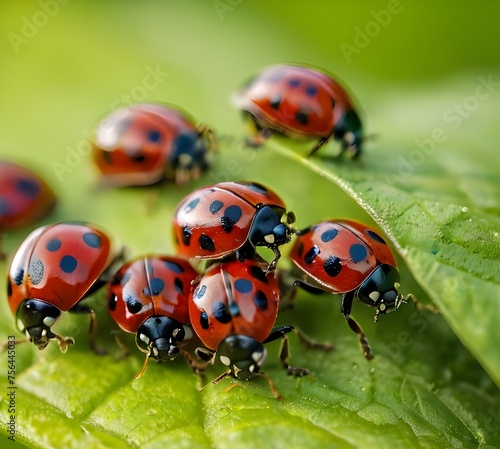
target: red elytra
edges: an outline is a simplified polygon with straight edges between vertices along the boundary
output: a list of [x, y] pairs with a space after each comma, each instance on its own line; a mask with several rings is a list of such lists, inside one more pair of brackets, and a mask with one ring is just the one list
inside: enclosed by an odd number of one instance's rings
[[334, 293], [343, 293], [354, 290], [360, 286], [379, 264], [386, 264], [397, 267], [396, 261], [391, 250], [379, 233], [373, 228], [358, 222], [350, 220], [321, 221], [300, 232], [291, 251], [290, 256], [295, 265], [308, 275], [321, 289]]
[[249, 113], [255, 124], [255, 134], [250, 142], [259, 146], [270, 132], [278, 132], [293, 138], [320, 138], [319, 143], [312, 149], [311, 154], [332, 138], [342, 141], [343, 150], [349, 149], [353, 157], [358, 157], [361, 152], [361, 143], [363, 139], [362, 124], [353, 104], [344, 88], [332, 77], [317, 69], [295, 65], [274, 65], [264, 69], [243, 88], [235, 98], [235, 105], [240, 109]]
[[164, 104], [150, 104], [144, 103], [118, 109], [101, 121], [95, 133], [92, 157], [102, 176], [101, 183], [106, 186], [147, 185], [156, 183], [165, 178], [172, 179], [181, 184], [192, 178], [197, 178], [208, 165], [209, 152], [215, 148], [215, 142], [211, 131], [203, 125], [196, 126], [191, 118], [187, 114], [176, 107]]
[[78, 303], [90, 293], [101, 285], [102, 277], [115, 259], [116, 255], [111, 239], [106, 233], [92, 224], [76, 222], [63, 222], [38, 228], [29, 235], [20, 246], [14, 256], [9, 269], [8, 280], [8, 300], [11, 311], [16, 315], [18, 328], [22, 332], [42, 350], [51, 339], [57, 339], [63, 352], [68, 344], [73, 344], [71, 339], [66, 339], [52, 332], [51, 328], [59, 318], [62, 311], [85, 312], [91, 314], [91, 327], [95, 327], [93, 311]]
[[[173, 231], [178, 253], [184, 257], [204, 259], [218, 259], [237, 252], [241, 258], [253, 256], [256, 246], [266, 246], [272, 249], [276, 256], [270, 266], [274, 266], [280, 255], [278, 247], [288, 242], [293, 231], [288, 225], [293, 220], [293, 216], [287, 214], [283, 201], [271, 190], [258, 183], [242, 181], [240, 182], [225, 182], [202, 188], [190, 194], [179, 204], [173, 219]], [[282, 217], [286, 217], [287, 224], [281, 222]]]
[[189, 309], [190, 317], [193, 328], [204, 344], [209, 348], [215, 351], [226, 337], [233, 335], [243, 335], [262, 342], [268, 338], [275, 324], [278, 311], [280, 292], [277, 278], [273, 272], [265, 273], [263, 265], [252, 260], [248, 260], [244, 262], [234, 261], [212, 265], [194, 285], [189, 303]]
[[33, 172], [19, 165], [4, 161], [0, 161], [0, 231], [8, 229], [16, 229], [30, 224], [41, 218], [52, 210], [56, 203], [56, 198], [55, 194], [48, 184], [39, 176]]

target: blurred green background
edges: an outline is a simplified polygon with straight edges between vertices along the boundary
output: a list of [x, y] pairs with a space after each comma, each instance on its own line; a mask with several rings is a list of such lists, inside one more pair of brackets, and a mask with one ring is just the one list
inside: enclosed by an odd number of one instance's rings
[[[399, 0], [343, 2], [335, 1], [282, 2], [258, 0], [156, 1], [138, 2], [113, 0], [108, 2], [42, 0], [17, 2], [4, 0], [0, 5], [0, 158], [22, 163], [44, 175], [60, 196], [59, 208], [44, 222], [71, 219], [94, 221], [113, 231], [134, 255], [149, 252], [172, 251], [169, 231], [170, 217], [177, 202], [196, 186], [231, 179], [251, 178], [274, 187], [299, 218], [299, 228], [319, 219], [334, 216], [370, 220], [364, 211], [338, 187], [296, 163], [268, 151], [252, 153], [241, 149], [244, 130], [239, 114], [231, 104], [231, 94], [265, 65], [281, 62], [298, 62], [323, 67], [344, 82], [360, 107], [367, 133], [374, 138], [366, 144], [366, 164], [377, 163], [377, 145], [398, 145], [401, 149], [388, 168], [395, 173], [402, 157], [408, 159], [415, 148], [414, 140], [428, 138], [437, 126], [449, 131], [450, 141], [465, 142], [476, 160], [489, 162], [491, 152], [481, 151], [498, 145], [498, 140], [475, 142], [499, 101], [500, 61], [500, 2], [432, 1]], [[180, 105], [216, 131], [221, 141], [221, 154], [215, 159], [213, 169], [196, 183], [183, 187], [164, 185], [151, 189], [122, 189], [118, 191], [95, 190], [96, 175], [88, 157], [90, 146], [88, 139], [98, 121], [117, 107], [143, 101], [164, 101]], [[477, 89], [479, 77], [493, 79], [491, 95], [465, 116], [457, 108]], [[464, 381], [468, 379], [467, 367], [480, 370], [441, 320], [436, 336], [446, 335], [442, 342], [458, 346]], [[15, 332], [12, 318], [5, 304], [4, 276], [0, 276], [1, 339]], [[5, 249], [10, 255], [31, 229], [24, 229], [7, 234]], [[20, 347], [21, 371], [39, 357], [39, 353]], [[409, 290], [426, 297], [403, 267], [403, 278]], [[395, 326], [393, 330], [369, 329], [373, 339], [387, 331], [387, 342], [403, 328]], [[357, 350], [355, 341], [338, 316], [339, 332]], [[356, 315], [365, 326], [371, 326], [371, 310], [358, 310]], [[497, 391], [482, 370], [479, 382], [486, 392]], [[430, 368], [425, 377], [428, 382], [445, 382], [435, 377], [441, 369]], [[433, 158], [428, 158], [419, 169], [432, 172]], [[448, 155], [449, 164], [460, 170], [464, 159], [456, 161]], [[303, 318], [305, 328], [316, 329], [314, 321]], [[318, 335], [326, 337], [330, 330], [323, 326]], [[461, 120], [457, 134], [451, 126]], [[0, 270], [4, 272], [8, 265], [0, 261]]]

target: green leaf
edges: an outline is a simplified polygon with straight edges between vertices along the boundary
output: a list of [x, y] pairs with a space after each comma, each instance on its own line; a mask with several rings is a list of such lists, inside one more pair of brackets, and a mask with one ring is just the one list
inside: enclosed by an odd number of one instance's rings
[[[393, 243], [400, 265], [403, 289], [439, 306], [443, 316], [405, 306], [374, 324], [372, 311], [356, 303], [353, 312], [374, 348], [375, 360], [367, 363], [339, 311], [338, 298], [332, 295], [315, 296], [300, 291], [292, 309], [280, 311], [279, 324], [293, 324], [317, 340], [333, 342], [335, 350], [327, 353], [302, 347], [294, 334], [290, 336], [291, 365], [309, 368], [313, 375], [298, 379], [286, 375], [278, 360], [279, 342], [270, 343], [264, 369], [285, 399], [276, 401], [264, 377], [241, 383], [224, 380], [214, 387], [211, 383], [225, 368], [220, 365], [210, 366], [203, 381], [196, 378], [182, 360], [161, 364], [151, 363], [142, 379], [134, 379], [145, 361], [130, 335], [123, 336], [131, 356], [122, 360], [111, 332], [117, 328], [107, 313], [104, 290], [88, 299], [98, 316], [100, 342], [110, 353], [99, 358], [87, 348], [88, 318], [65, 313], [55, 327], [60, 334], [74, 336], [77, 344], [62, 355], [54, 343], [42, 352], [27, 343], [15, 346], [15, 400], [7, 395], [8, 352], [0, 353], [1, 379], [0, 446], [36, 448], [249, 448], [258, 447], [343, 448], [394, 447], [417, 448], [500, 448], [500, 394], [491, 376], [498, 382], [498, 331], [498, 253], [499, 188], [496, 164], [498, 87], [476, 105], [473, 98], [482, 76], [487, 78], [498, 62], [496, 7], [488, 3], [459, 8], [453, 2], [431, 5], [402, 1], [400, 11], [347, 60], [341, 44], [354, 45], [358, 30], [364, 31], [389, 2], [370, 2], [370, 6], [313, 0], [303, 4], [275, 2], [199, 1], [193, 9], [182, 2], [50, 2], [2, 4], [0, 52], [2, 56], [0, 118], [0, 157], [24, 163], [45, 176], [61, 198], [57, 209], [38, 225], [61, 220], [87, 220], [102, 225], [127, 246], [129, 257], [150, 253], [173, 253], [169, 221], [178, 202], [194, 188], [226, 180], [251, 179], [272, 187], [298, 215], [298, 228], [329, 217], [346, 217], [370, 222], [373, 217]], [[303, 159], [311, 144], [273, 138], [267, 147], [257, 152], [242, 149], [243, 127], [229, 99], [236, 88], [263, 66], [287, 60], [316, 64], [344, 78], [362, 102], [367, 133], [373, 135], [360, 162], [328, 158], [326, 149], [312, 159]], [[210, 171], [199, 180], [183, 187], [165, 184], [149, 189], [96, 190], [88, 137], [97, 121], [119, 105], [148, 100], [176, 103], [216, 129], [222, 145]], [[5, 275], [0, 275], [0, 342], [12, 335], [21, 338], [7, 304]], [[421, 160], [415, 140], [431, 139], [441, 127], [448, 137]], [[6, 234], [4, 247], [10, 258], [31, 227]], [[454, 104], [469, 104], [468, 118], [456, 114]], [[475, 20], [481, 20], [481, 33], [465, 32]], [[15, 444], [8, 440], [10, 425], [16, 426]], [[8, 261], [0, 261], [0, 272], [6, 274]], [[286, 247], [279, 267], [287, 268]], [[413, 167], [399, 158], [416, 161]]]

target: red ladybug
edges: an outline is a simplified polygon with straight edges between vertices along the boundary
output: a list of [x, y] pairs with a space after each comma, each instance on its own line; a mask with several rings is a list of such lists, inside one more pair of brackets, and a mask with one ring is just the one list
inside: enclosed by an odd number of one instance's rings
[[174, 179], [179, 185], [192, 178], [198, 178], [201, 171], [208, 167], [208, 153], [216, 146], [212, 132], [203, 125], [195, 126], [190, 118], [184, 113], [171, 106], [160, 104], [139, 104], [115, 111], [99, 124], [94, 138], [93, 158], [102, 175], [102, 183], [109, 186], [148, 185], [156, 183], [163, 179]]
[[[230, 261], [212, 265], [201, 278], [197, 280], [192, 291], [189, 303], [190, 318], [193, 328], [206, 347], [216, 352], [215, 357], [229, 369], [215, 380], [214, 385], [228, 375], [240, 380], [249, 380], [258, 374], [266, 356], [265, 344], [283, 336], [284, 340], [280, 354], [281, 362], [291, 375], [302, 376], [308, 374], [307, 370], [300, 368], [293, 368], [288, 365], [288, 346], [285, 335], [295, 328], [291, 326], [274, 327], [278, 311], [280, 291], [275, 272], [264, 272], [265, 265], [250, 259], [244, 262]], [[280, 396], [270, 379], [266, 377], [275, 396]], [[203, 354], [197, 353], [202, 359]]]
[[[242, 182], [225, 182], [202, 188], [188, 195], [178, 206], [173, 219], [173, 231], [179, 254], [186, 257], [204, 259], [218, 259], [236, 252], [240, 259], [253, 256], [256, 246], [266, 246], [274, 251], [275, 257], [268, 267], [273, 270], [280, 256], [279, 246], [290, 241], [293, 230], [288, 225], [294, 221], [293, 213], [287, 213], [283, 201], [271, 190], [258, 183], [241, 181]], [[286, 224], [280, 221], [285, 216]]]
[[18, 329], [42, 351], [52, 339], [57, 340], [62, 352], [66, 351], [68, 345], [74, 345], [74, 340], [70, 337], [64, 337], [53, 332], [51, 328], [59, 318], [62, 311], [67, 311], [90, 314], [90, 344], [93, 349], [97, 350], [94, 339], [96, 330], [95, 313], [88, 307], [79, 302], [103, 284], [103, 275], [110, 266], [115, 257], [110, 238], [101, 230], [90, 224], [74, 222], [66, 222], [44, 226], [35, 230], [25, 239], [15, 254], [11, 263], [8, 276], [8, 300], [11, 311], [16, 317]]
[[341, 294], [341, 311], [352, 330], [358, 334], [366, 358], [371, 359], [373, 355], [360, 327], [350, 316], [353, 300], [357, 299], [366, 305], [376, 309], [375, 320], [381, 315], [394, 311], [403, 303], [411, 299], [411, 295], [404, 297], [399, 291], [400, 276], [394, 256], [386, 242], [375, 229], [359, 222], [348, 220], [328, 220], [316, 224], [297, 232], [297, 238], [289, 255], [302, 274], [302, 278], [297, 284], [302, 284], [335, 294]]
[[160, 362], [173, 359], [181, 351], [191, 365], [195, 362], [184, 349], [193, 339], [193, 332], [189, 322], [188, 300], [192, 281], [199, 275], [188, 262], [178, 257], [158, 256], [148, 256], [136, 259], [125, 264], [117, 272], [111, 281], [108, 292], [108, 307], [111, 315], [116, 322], [124, 331], [136, 334], [136, 344], [141, 351], [147, 354], [146, 360], [142, 370], [136, 377], [140, 378], [144, 372], [150, 357]]
[[45, 181], [33, 172], [21, 166], [5, 161], [0, 161], [0, 259], [3, 255], [1, 248], [1, 234], [3, 230], [16, 229], [28, 225], [34, 222], [50, 212], [56, 203], [56, 197], [53, 191]]
[[355, 159], [361, 154], [363, 134], [361, 121], [346, 91], [330, 76], [320, 71], [310, 68], [292, 65], [273, 65], [262, 70], [235, 98], [235, 103], [238, 108], [244, 111], [253, 124], [254, 136], [250, 139], [250, 143], [257, 146], [262, 144], [272, 133], [277, 132], [293, 138], [320, 139], [311, 151], [310, 156], [332, 138], [341, 141], [343, 150], [348, 150]]

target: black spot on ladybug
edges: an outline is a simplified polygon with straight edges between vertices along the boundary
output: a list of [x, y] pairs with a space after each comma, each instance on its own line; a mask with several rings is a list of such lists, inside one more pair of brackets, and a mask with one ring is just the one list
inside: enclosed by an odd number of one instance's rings
[[309, 264], [313, 262], [315, 257], [320, 254], [320, 249], [318, 246], [314, 245], [305, 255], [304, 257], [304, 261], [308, 264]]
[[310, 85], [306, 87], [306, 91], [305, 89], [307, 95], [312, 97], [316, 95], [317, 93], [317, 88], [315, 86], [311, 85]]
[[121, 286], [123, 287], [128, 283], [131, 278], [131, 275], [129, 271], [126, 271], [123, 275], [121, 279]]
[[352, 245], [349, 249], [350, 256], [354, 263], [357, 263], [363, 260], [367, 257], [368, 253], [368, 252], [365, 246], [357, 243]]
[[303, 125], [307, 125], [309, 120], [308, 114], [305, 112], [301, 110], [295, 114], [295, 118], [297, 121], [298, 122]]
[[236, 205], [232, 205], [225, 209], [224, 215], [221, 219], [221, 223], [223, 230], [227, 233], [231, 232], [235, 223], [240, 219], [242, 215], [242, 211], [240, 207]]
[[106, 163], [111, 164], [113, 161], [112, 152], [110, 151], [102, 150], [100, 153], [102, 157], [102, 158]]
[[13, 291], [12, 288], [12, 284], [8, 276], [7, 279], [7, 296], [9, 297], [11, 296]]
[[277, 94], [276, 94], [269, 100], [269, 104], [272, 109], [274, 110], [278, 110], [280, 106], [282, 99], [281, 95]]
[[239, 279], [237, 280], [236, 280], [234, 285], [236, 290], [239, 292], [243, 294], [251, 292], [253, 288], [253, 286], [252, 282], [246, 279]]
[[268, 283], [268, 279], [266, 276], [264, 271], [260, 268], [256, 266], [250, 266], [249, 270], [248, 271], [251, 276], [260, 281], [266, 283]]
[[20, 268], [16, 271], [16, 272], [12, 278], [16, 285], [18, 285], [18, 286], [22, 284], [24, 276], [24, 269]]
[[159, 278], [152, 278], [150, 281], [151, 292], [153, 296], [156, 296], [160, 294], [163, 290], [165, 286], [165, 284], [163, 280]]
[[95, 248], [100, 248], [102, 244], [101, 239], [97, 234], [93, 233], [85, 233], [82, 238], [85, 243], [90, 247]]
[[367, 236], [373, 240], [383, 244], [387, 244], [383, 238], [380, 235], [373, 231], [368, 229], [367, 228], [364, 232]]
[[131, 314], [137, 314], [142, 308], [142, 303], [137, 299], [131, 296], [126, 296], [125, 301], [127, 308]]
[[298, 79], [293, 78], [288, 81], [288, 85], [291, 87], [298, 87], [300, 84], [300, 80]]
[[189, 202], [185, 207], [184, 210], [185, 213], [189, 213], [194, 210], [199, 203], [201, 198], [197, 197]]
[[165, 260], [164, 262], [168, 269], [176, 273], [180, 274], [184, 272], [185, 271], [183, 267], [179, 264], [173, 261]]
[[6, 199], [0, 197], [0, 217], [7, 216], [9, 212], [10, 207]]
[[338, 232], [338, 230], [336, 229], [329, 229], [321, 234], [321, 240], [326, 243], [332, 240], [337, 236]]
[[151, 142], [155, 143], [159, 141], [161, 137], [161, 133], [156, 130], [150, 130], [148, 134], [148, 140]]
[[109, 298], [108, 303], [108, 307], [110, 311], [114, 311], [116, 308], [117, 303], [118, 299], [116, 295], [111, 295]]
[[194, 295], [196, 299], [200, 299], [205, 295], [207, 288], [207, 286], [205, 285], [201, 285], [197, 290], [196, 288]]
[[44, 272], [44, 266], [41, 260], [38, 259], [31, 262], [28, 269], [28, 273], [31, 283], [35, 285], [39, 284], [43, 278]]
[[205, 234], [201, 234], [201, 235], [199, 239], [200, 248], [207, 251], [215, 251], [215, 246], [214, 242], [210, 237]]
[[61, 258], [61, 259], [59, 264], [62, 271], [66, 273], [72, 273], [76, 268], [78, 263], [75, 257], [74, 257], [70, 255], [66, 255]]
[[299, 257], [302, 257], [303, 252], [304, 248], [304, 246], [303, 242], [299, 242], [297, 246], [297, 253]]
[[189, 246], [192, 233], [192, 232], [187, 225], [183, 228], [182, 235], [182, 241], [185, 246]]
[[336, 107], [336, 102], [334, 98], [331, 98], [332, 109]]
[[215, 318], [220, 322], [226, 324], [230, 322], [231, 320], [231, 315], [228, 310], [227, 305], [221, 302], [216, 302], [212, 307], [212, 313]]
[[200, 315], [200, 324], [203, 329], [208, 329], [209, 327], [209, 319], [207, 313], [204, 311], [202, 311]]
[[219, 200], [216, 200], [212, 202], [209, 207], [209, 211], [213, 214], [217, 213], [223, 206], [224, 204], [223, 202]]
[[129, 158], [136, 162], [144, 162], [146, 158], [144, 154], [139, 153], [135, 153], [137, 154], [129, 155]]
[[17, 182], [16, 187], [19, 192], [25, 196], [31, 198], [35, 198], [39, 195], [40, 191], [40, 187], [39, 183], [33, 180], [27, 179], [19, 179]]
[[342, 264], [340, 259], [339, 258], [334, 256], [330, 256], [325, 262], [323, 266], [323, 267], [325, 271], [328, 275], [333, 277], [337, 276], [340, 272], [342, 268]]
[[54, 252], [58, 250], [61, 246], [62, 244], [61, 240], [60, 240], [56, 238], [53, 238], [46, 242], [45, 246], [48, 251]]
[[259, 310], [264, 311], [267, 309], [268, 305], [268, 300], [264, 292], [263, 292], [259, 290], [255, 293], [254, 298], [254, 302], [256, 306], [257, 306]]
[[175, 278], [174, 281], [174, 285], [176, 290], [181, 294], [185, 293], [183, 291], [184, 286], [183, 281], [179, 278]]

